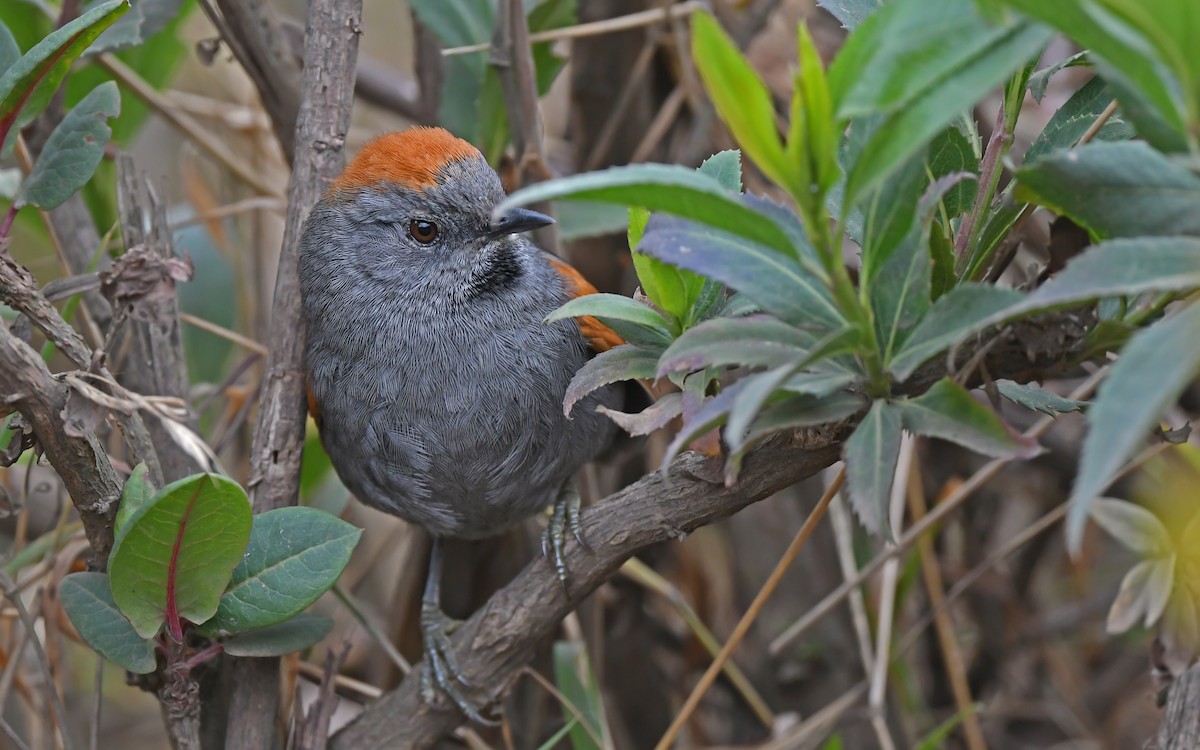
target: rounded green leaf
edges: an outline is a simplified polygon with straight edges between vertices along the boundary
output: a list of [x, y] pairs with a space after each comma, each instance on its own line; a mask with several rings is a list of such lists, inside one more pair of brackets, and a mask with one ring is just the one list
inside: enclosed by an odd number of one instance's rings
[[175, 638], [181, 637], [181, 620], [202, 624], [214, 615], [223, 592], [250, 539], [252, 514], [247, 495], [236, 482], [216, 474], [195, 474], [164, 487], [151, 501], [136, 510], [124, 527], [119, 528], [109, 563], [109, 577], [114, 601], [144, 639], [154, 636], [167, 621]]
[[282, 623], [236, 635], [222, 642], [225, 653], [241, 657], [263, 657], [280, 656], [302, 650], [320, 641], [331, 631], [334, 622], [327, 616], [311, 613], [304, 613]]
[[115, 82], [108, 81], [96, 87], [71, 109], [53, 131], [42, 150], [32, 171], [22, 184], [17, 196], [17, 204], [32, 204], [45, 209], [55, 208], [84, 186], [94, 173], [101, 160], [112, 133], [106, 121], [120, 113], [120, 96]]
[[361, 534], [361, 530], [324, 511], [305, 507], [289, 507], [269, 511], [255, 516], [245, 555], [235, 570], [214, 617], [200, 631], [208, 634], [238, 633], [270, 626], [295, 617], [332, 586], [346, 564]]
[[129, 671], [140, 674], [151, 673], [157, 666], [152, 642], [140, 636], [115, 605], [106, 574], [95, 572], [82, 572], [66, 576], [59, 586], [59, 597], [67, 614], [78, 633], [91, 648], [109, 660]]

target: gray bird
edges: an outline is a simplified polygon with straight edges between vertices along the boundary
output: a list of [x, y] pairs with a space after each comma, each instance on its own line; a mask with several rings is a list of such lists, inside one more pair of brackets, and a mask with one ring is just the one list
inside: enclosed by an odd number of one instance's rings
[[613, 424], [594, 409], [599, 404], [614, 405], [615, 393], [603, 389], [579, 404], [569, 419], [563, 412], [563, 396], [571, 377], [594, 354], [623, 342], [593, 317], [545, 323], [544, 318], [569, 299], [596, 291], [576, 270], [540, 250], [518, 234], [550, 223], [552, 218], [524, 208], [493, 216], [505, 196], [499, 177], [474, 147], [442, 129], [418, 127], [381, 136], [365, 146], [311, 211], [298, 244], [302, 307], [308, 330], [306, 357], [309, 406], [338, 476], [360, 501], [425, 527], [434, 537], [421, 617], [425, 657], [421, 676], [423, 697], [432, 702], [435, 684], [475, 721], [486, 721], [459, 690], [460, 675], [448, 638], [455, 624], [440, 609], [442, 537], [480, 538], [498, 533], [555, 504], [544, 543], [565, 586], [564, 542], [569, 531], [579, 536], [579, 499], [571, 477], [609, 441]]

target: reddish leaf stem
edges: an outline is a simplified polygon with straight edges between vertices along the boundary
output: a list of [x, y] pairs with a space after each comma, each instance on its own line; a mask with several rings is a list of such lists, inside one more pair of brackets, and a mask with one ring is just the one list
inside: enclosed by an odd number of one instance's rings
[[9, 207], [2, 221], [0, 221], [0, 240], [7, 238], [19, 209], [17, 204], [14, 201]]
[[218, 655], [223, 652], [223, 644], [216, 642], [195, 653], [185, 661], [185, 666], [190, 669]]
[[183, 629], [178, 610], [176, 591], [177, 565], [180, 551], [188, 520], [201, 488], [199, 482], [197, 487], [189, 501], [180, 523], [179, 528], [173, 547], [168, 570], [166, 612], [166, 619], [168, 631], [173, 639], [178, 643], [183, 643]]

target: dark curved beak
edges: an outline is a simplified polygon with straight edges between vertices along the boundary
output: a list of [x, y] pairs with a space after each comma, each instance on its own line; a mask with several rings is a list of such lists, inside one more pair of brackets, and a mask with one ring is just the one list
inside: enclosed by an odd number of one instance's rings
[[522, 208], [514, 208], [492, 219], [489, 226], [489, 238], [492, 239], [507, 235], [534, 230], [554, 223], [554, 218], [533, 210]]

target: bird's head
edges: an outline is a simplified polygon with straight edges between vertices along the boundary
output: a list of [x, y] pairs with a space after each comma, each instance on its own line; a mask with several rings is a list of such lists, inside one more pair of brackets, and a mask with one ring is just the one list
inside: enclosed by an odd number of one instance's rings
[[301, 251], [326, 256], [320, 260], [353, 267], [381, 277], [442, 278], [444, 283], [479, 284], [491, 265], [509, 262], [511, 235], [545, 226], [554, 219], [532, 210], [515, 209], [496, 217], [492, 212], [505, 196], [499, 177], [475, 147], [441, 128], [414, 127], [382, 135], [368, 143], [346, 167], [309, 219], [306, 236]]

